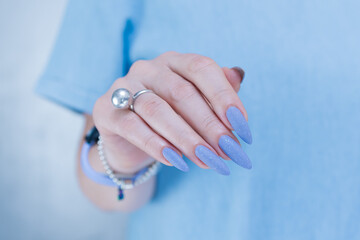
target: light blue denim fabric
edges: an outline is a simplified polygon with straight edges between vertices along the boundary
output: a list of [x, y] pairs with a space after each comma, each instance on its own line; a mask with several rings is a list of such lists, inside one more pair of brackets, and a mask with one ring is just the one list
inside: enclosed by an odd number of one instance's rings
[[132, 214], [128, 229], [128, 237], [135, 240], [148, 239], [247, 239], [251, 240], [308, 239], [360, 239], [360, 32], [359, 1], [321, 0], [283, 1], [241, 1], [230, 0], [214, 1], [194, 0], [168, 1], [161, 0], [93, 1], [70, 1], [65, 19], [47, 69], [36, 87], [37, 92], [76, 111], [90, 113], [95, 100], [108, 89], [114, 79], [125, 74], [131, 62], [137, 59], [151, 59], [168, 50], [203, 54], [212, 58], [222, 66], [240, 66], [246, 70], [246, 76], [239, 93], [249, 114], [249, 123], [253, 136], [252, 146], [243, 145], [253, 164], [253, 170], [246, 170], [228, 161], [231, 176], [222, 176], [213, 171], [200, 169], [189, 161], [190, 171], [185, 174], [174, 168], [164, 167], [158, 178], [157, 192], [153, 200], [139, 211]]

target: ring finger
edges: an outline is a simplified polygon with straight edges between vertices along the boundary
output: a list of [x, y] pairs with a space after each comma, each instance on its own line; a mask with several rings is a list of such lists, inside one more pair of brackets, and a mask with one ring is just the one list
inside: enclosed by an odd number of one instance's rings
[[[156, 94], [151, 93], [149, 94], [144, 94], [138, 97], [134, 105], [134, 110], [153, 130], [166, 139], [176, 147], [198, 166], [203, 167], [203, 163], [221, 174], [228, 175], [230, 172], [227, 166], [217, 154], [215, 150], [179, 115], [174, 110], [167, 102]], [[146, 88], [143, 85], [139, 90]]]

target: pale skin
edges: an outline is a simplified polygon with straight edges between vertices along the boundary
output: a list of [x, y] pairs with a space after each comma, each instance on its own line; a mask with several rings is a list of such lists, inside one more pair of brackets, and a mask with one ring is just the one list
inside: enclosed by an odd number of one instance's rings
[[[229, 161], [229, 157], [218, 146], [218, 139], [223, 135], [228, 135], [238, 142], [237, 138], [233, 135], [231, 126], [226, 117], [225, 112], [229, 107], [234, 106], [238, 108], [247, 120], [247, 114], [243, 105], [237, 94], [243, 77], [240, 71], [235, 68], [220, 67], [215, 61], [207, 57], [195, 54], [183, 54], [175, 52], [167, 52], [152, 60], [135, 62], [127, 75], [116, 80], [107, 92], [96, 101], [92, 115], [84, 115], [86, 121], [82, 138], [95, 124], [103, 139], [108, 163], [117, 173], [134, 173], [156, 160], [168, 166], [172, 166], [162, 154], [162, 149], [168, 146], [181, 155], [183, 154], [198, 166], [206, 171], [208, 167], [195, 155], [195, 148], [199, 145], [205, 146], [224, 159]], [[115, 188], [100, 185], [87, 178], [82, 171], [78, 159], [78, 176], [81, 188], [87, 197], [101, 209], [114, 211], [131, 212], [146, 204], [151, 198], [155, 189], [156, 176], [133, 189], [124, 191], [125, 197], [122, 201], [117, 201], [117, 192]], [[149, 93], [143, 94], [135, 101], [135, 112], [128, 110], [120, 110], [113, 107], [110, 100], [113, 92], [119, 88], [125, 88], [134, 93], [145, 88], [153, 90], [157, 94]], [[97, 172], [105, 172], [98, 157], [97, 149], [93, 146], [89, 153], [89, 162]]]

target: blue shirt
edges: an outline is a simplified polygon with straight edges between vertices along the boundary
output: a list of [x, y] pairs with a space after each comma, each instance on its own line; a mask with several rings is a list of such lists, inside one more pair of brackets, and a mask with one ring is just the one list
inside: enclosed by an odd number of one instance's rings
[[243, 145], [253, 163], [253, 169], [249, 171], [228, 162], [231, 172], [229, 178], [210, 171], [201, 169], [188, 162], [191, 168], [189, 173], [182, 173], [174, 168], [164, 167], [158, 178], [156, 195], [152, 201], [131, 216], [128, 232], [129, 239], [265, 239], [269, 240], [288, 239], [360, 239], [360, 67], [360, 30], [358, 9], [360, 5], [359, 1], [321, 0], [285, 1], [254, 1], [240, 0], [204, 1], [123, 0], [103, 1], [83, 1], [70, 1], [62, 26], [47, 68], [36, 87], [37, 92], [75, 111], [91, 113], [94, 101], [105, 93], [115, 79], [125, 74], [132, 62], [138, 59], [151, 59], [166, 51], [173, 51], [197, 53], [211, 57], [221, 66], [240, 66], [246, 70], [246, 76], [239, 94], [247, 110], [254, 141], [251, 146]]

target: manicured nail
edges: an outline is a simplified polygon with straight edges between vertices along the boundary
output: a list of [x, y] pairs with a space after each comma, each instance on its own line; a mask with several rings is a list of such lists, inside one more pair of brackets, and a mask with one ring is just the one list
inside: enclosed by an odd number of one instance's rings
[[241, 78], [241, 82], [243, 82], [245, 74], [244, 70], [241, 68], [236, 66], [236, 67], [231, 68], [235, 70], [239, 73], [239, 74]]
[[162, 153], [165, 158], [174, 166], [178, 169], [185, 172], [189, 171], [189, 167], [188, 166], [181, 156], [176, 152], [172, 149], [167, 147], [163, 149]]
[[208, 166], [213, 169], [220, 174], [225, 175], [229, 175], [230, 173], [230, 171], [226, 164], [224, 163], [222, 159], [209, 149], [207, 147], [200, 145], [198, 145], [195, 150], [195, 152], [196, 156]]
[[252, 168], [252, 164], [250, 160], [247, 155], [239, 144], [233, 139], [230, 136], [224, 135], [220, 137], [219, 141], [219, 145], [220, 147], [229, 158], [237, 164], [245, 168], [250, 169]]
[[250, 144], [252, 143], [252, 136], [248, 124], [246, 120], [239, 109], [237, 107], [231, 106], [233, 107], [229, 107], [226, 113], [226, 115], [232, 127], [240, 138], [247, 143]]

